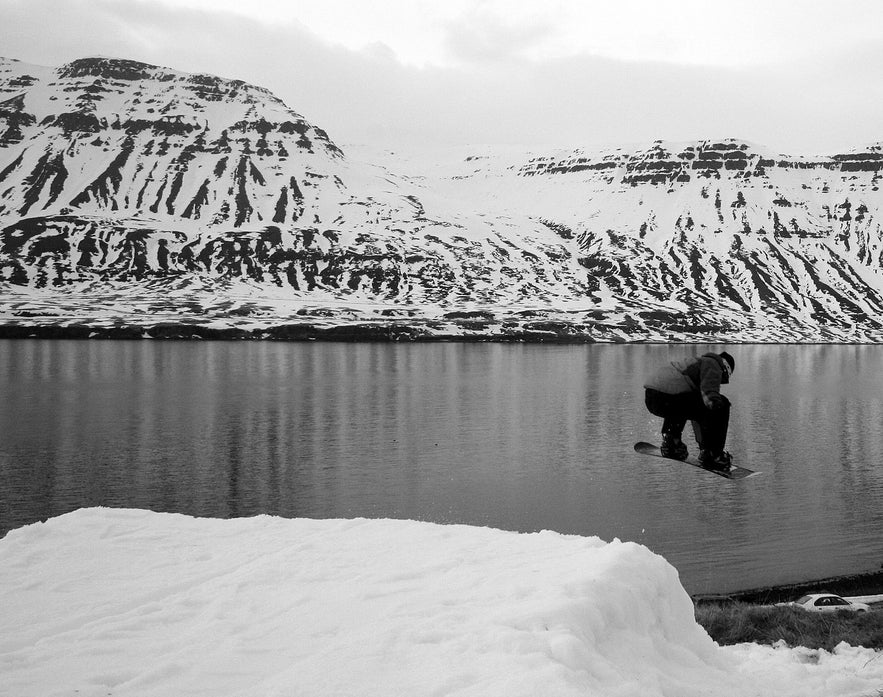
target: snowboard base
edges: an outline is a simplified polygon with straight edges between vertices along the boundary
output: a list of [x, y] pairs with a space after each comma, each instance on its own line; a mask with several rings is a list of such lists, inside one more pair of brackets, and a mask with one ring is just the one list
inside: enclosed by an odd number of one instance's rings
[[679, 460], [663, 456], [658, 446], [645, 442], [639, 442], [634, 445], [634, 450], [638, 453], [658, 457], [675, 462], [681, 462], [695, 467], [728, 479], [742, 479], [757, 475], [762, 473], [742, 467], [736, 466], [732, 466], [727, 470], [718, 470], [706, 467], [699, 461], [697, 457], [690, 456], [683, 460]]

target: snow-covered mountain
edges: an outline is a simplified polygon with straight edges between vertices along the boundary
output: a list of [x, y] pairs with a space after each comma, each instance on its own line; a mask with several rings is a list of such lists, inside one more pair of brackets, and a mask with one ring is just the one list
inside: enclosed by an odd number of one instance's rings
[[262, 88], [211, 76], [187, 74], [131, 61], [89, 58], [51, 69], [0, 59], [0, 335], [317, 337], [414, 339], [444, 337], [547, 340], [879, 341], [883, 336], [883, 197], [878, 190], [883, 148], [875, 145], [842, 154], [813, 158], [785, 156], [734, 139], [592, 152], [509, 152], [487, 149], [405, 156], [336, 146], [326, 134]]

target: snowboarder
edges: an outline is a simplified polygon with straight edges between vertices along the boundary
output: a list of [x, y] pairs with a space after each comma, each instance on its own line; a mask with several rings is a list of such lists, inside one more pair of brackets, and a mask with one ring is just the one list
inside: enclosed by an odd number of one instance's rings
[[727, 434], [730, 409], [730, 401], [720, 393], [721, 384], [727, 384], [734, 370], [734, 359], [728, 352], [706, 353], [701, 356], [673, 362], [657, 371], [645, 384], [645, 403], [650, 413], [663, 418], [661, 452], [664, 456], [682, 460], [688, 456], [688, 450], [681, 437], [687, 421], [692, 421], [695, 435], [700, 451], [699, 459], [703, 466], [713, 469], [727, 470], [733, 463], [730, 454], [724, 450]]

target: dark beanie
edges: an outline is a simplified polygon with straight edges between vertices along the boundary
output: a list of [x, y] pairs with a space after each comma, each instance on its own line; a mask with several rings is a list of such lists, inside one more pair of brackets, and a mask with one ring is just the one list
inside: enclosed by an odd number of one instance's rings
[[726, 352], [721, 352], [719, 355], [722, 359], [728, 363], [730, 369], [730, 373], [733, 373], [734, 371], [735, 364], [733, 356]]

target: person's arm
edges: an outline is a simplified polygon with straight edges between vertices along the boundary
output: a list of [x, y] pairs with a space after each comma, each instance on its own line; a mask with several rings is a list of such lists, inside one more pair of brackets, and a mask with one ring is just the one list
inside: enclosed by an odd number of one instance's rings
[[724, 398], [720, 393], [720, 388], [723, 375], [723, 372], [718, 362], [712, 358], [704, 357], [700, 359], [700, 390], [703, 401], [708, 409], [713, 409], [720, 405]]

